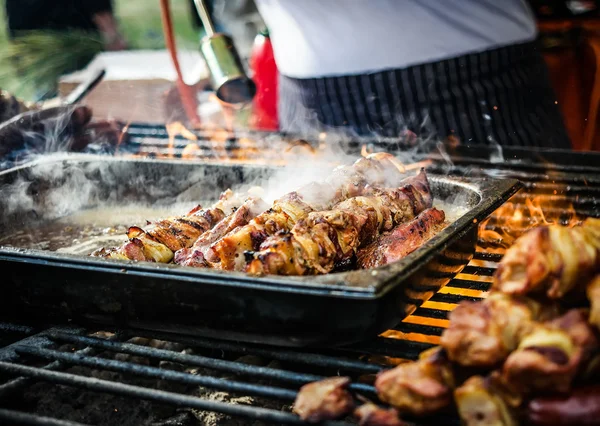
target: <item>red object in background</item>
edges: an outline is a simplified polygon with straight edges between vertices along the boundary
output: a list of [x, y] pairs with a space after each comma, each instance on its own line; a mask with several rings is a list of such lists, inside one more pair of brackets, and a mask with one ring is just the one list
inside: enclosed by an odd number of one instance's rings
[[260, 130], [278, 130], [277, 100], [278, 92], [277, 88], [278, 84], [278, 72], [268, 31], [265, 31], [258, 34], [255, 39], [250, 58], [250, 67], [253, 73], [253, 80], [257, 88], [257, 91], [253, 101], [253, 110], [251, 124], [252, 128]]

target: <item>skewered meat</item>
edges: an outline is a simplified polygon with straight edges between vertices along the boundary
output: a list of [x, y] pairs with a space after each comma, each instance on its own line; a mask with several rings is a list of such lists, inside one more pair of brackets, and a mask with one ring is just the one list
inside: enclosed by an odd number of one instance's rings
[[378, 267], [398, 260], [410, 254], [443, 228], [445, 217], [444, 212], [435, 208], [431, 208], [422, 212], [415, 218], [408, 223], [399, 225], [389, 232], [382, 235], [370, 244], [357, 252], [357, 263], [359, 267], [365, 269]]
[[599, 346], [598, 340], [587, 321], [587, 315], [580, 310], [574, 310], [568, 312], [563, 316], [544, 324], [535, 324], [527, 334], [523, 336], [518, 347], [507, 359], [503, 367], [503, 373], [507, 382], [525, 393], [537, 391], [552, 392], [568, 392], [575, 377]]
[[266, 240], [247, 265], [246, 272], [254, 274], [305, 275], [329, 273], [337, 264], [353, 257], [358, 249], [392, 227], [415, 217], [418, 213], [431, 206], [432, 199], [427, 178], [423, 169], [417, 176], [406, 179], [401, 187], [389, 189], [374, 189], [373, 195], [353, 197], [338, 204], [331, 210], [310, 213], [305, 219], [299, 221], [290, 232], [281, 232]]
[[162, 220], [156, 223], [153, 229], [146, 231], [137, 227], [129, 227], [128, 234], [129, 241], [118, 248], [110, 249], [100, 249], [91, 255], [124, 260], [151, 261], [162, 263], [169, 263], [173, 258], [174, 252], [182, 248], [191, 246], [202, 233], [210, 229], [240, 206], [242, 202], [230, 189], [221, 194], [219, 201], [210, 208], [201, 210], [200, 205], [184, 216]]
[[492, 293], [484, 300], [480, 302], [462, 301], [449, 315], [449, 326], [442, 334], [440, 344], [447, 352], [449, 359], [463, 366], [484, 367], [492, 367], [503, 361], [518, 345], [522, 335], [532, 321], [546, 318], [556, 313], [556, 309], [548, 306], [543, 306], [539, 303], [524, 297], [506, 295], [501, 293]]
[[359, 426], [403, 426], [406, 424], [400, 419], [397, 411], [393, 408], [387, 409], [378, 406], [372, 403], [368, 402], [359, 407], [354, 411], [354, 415], [359, 419]]
[[589, 322], [593, 325], [600, 331], [600, 275], [598, 275], [589, 283], [586, 290], [587, 296], [591, 306], [590, 314], [589, 318]]
[[235, 229], [242, 226], [246, 225], [249, 221], [268, 208], [267, 204], [261, 199], [250, 198], [244, 202], [241, 206], [211, 229], [203, 233], [196, 241], [191, 248], [182, 248], [175, 253], [175, 262], [184, 266], [203, 267], [210, 266], [207, 258], [207, 251], [211, 245]]
[[401, 174], [395, 159], [391, 154], [379, 153], [368, 157], [359, 159], [351, 166], [341, 167], [334, 170], [331, 176], [322, 183], [312, 183], [275, 201], [271, 209], [253, 219], [245, 226], [221, 239], [211, 247], [207, 254], [211, 262], [220, 262], [220, 268], [228, 270], [243, 270], [245, 266], [245, 252], [257, 250], [263, 241], [281, 231], [289, 231], [297, 223], [308, 216], [310, 212], [325, 210], [339, 202], [355, 196], [369, 193], [371, 189], [370, 185], [397, 183], [398, 178]]
[[347, 389], [350, 382], [349, 377], [333, 377], [319, 381], [306, 384], [300, 390], [294, 403], [293, 410], [301, 419], [312, 423], [316, 423], [326, 420], [334, 420], [345, 416], [352, 412], [354, 405], [354, 399]]
[[419, 360], [399, 365], [393, 369], [382, 372], [377, 377], [375, 384], [378, 396], [381, 401], [388, 403], [403, 413], [407, 412], [415, 415], [424, 415], [438, 411], [450, 405], [454, 386], [454, 377], [451, 364], [444, 351], [438, 347], [422, 353]]
[[600, 386], [595, 385], [577, 388], [567, 395], [557, 395], [541, 397], [533, 399], [527, 404], [526, 411], [526, 416], [527, 424], [539, 426], [548, 426], [571, 425], [585, 426], [600, 425]]
[[555, 225], [533, 229], [518, 239], [515, 243], [506, 253], [495, 274], [493, 288], [505, 293], [514, 294], [544, 293], [550, 298], [557, 299], [562, 297], [576, 288], [584, 285], [600, 268], [600, 219], [589, 218], [585, 220], [581, 226], [571, 228]]
[[455, 390], [454, 396], [459, 414], [465, 426], [516, 426], [519, 424], [516, 411], [516, 407], [520, 402], [520, 398], [512, 396], [510, 391], [502, 384], [500, 379], [497, 375], [493, 374], [487, 377], [477, 376], [473, 376]]

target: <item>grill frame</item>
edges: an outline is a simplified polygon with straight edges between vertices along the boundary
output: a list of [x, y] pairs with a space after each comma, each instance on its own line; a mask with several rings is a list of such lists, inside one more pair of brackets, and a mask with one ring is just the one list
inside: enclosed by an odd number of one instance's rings
[[[484, 297], [491, 281], [490, 276], [496, 263], [501, 260], [506, 245], [487, 241], [485, 247], [479, 246], [470, 265], [463, 273], [448, 284], [436, 298], [425, 304], [395, 328], [393, 333], [341, 348], [301, 350], [188, 336], [177, 334], [136, 329], [117, 330], [118, 343], [136, 336], [181, 342], [187, 347], [213, 350], [215, 359], [223, 358], [222, 354], [251, 354], [285, 362], [284, 371], [302, 371], [306, 369], [312, 374], [318, 371], [333, 375], [346, 373], [356, 376], [363, 368], [373, 375], [378, 369], [389, 366], [380, 362], [385, 356], [407, 359], [415, 359], [421, 351], [437, 343], [436, 336], [444, 327], [447, 316], [454, 306], [453, 302], [464, 300], [479, 300]], [[458, 161], [451, 167], [443, 161], [434, 162], [429, 170], [459, 175], [470, 174], [480, 176], [502, 174], [520, 178], [525, 187], [518, 193], [533, 196], [540, 194], [552, 194], [556, 190], [559, 196], [571, 197], [590, 195], [595, 202], [584, 211], [599, 218], [600, 190], [600, 169], [592, 166], [600, 164], [600, 155], [591, 153], [581, 154], [562, 152], [550, 152], [540, 153], [521, 150], [528, 163], [526, 167], [518, 166], [512, 169], [511, 150], [505, 149], [506, 161], [501, 163], [486, 161], [479, 165], [485, 169], [473, 168], [466, 159], [462, 165]], [[52, 341], [44, 336], [59, 333], [86, 337], [99, 329], [73, 325], [50, 329], [47, 324], [25, 323], [15, 323], [14, 317], [8, 314], [9, 323], [0, 323], [0, 339], [3, 343], [0, 349], [0, 360], [15, 365], [31, 365], [32, 359], [16, 352], [19, 347], [39, 348], [43, 344], [52, 345]], [[53, 413], [51, 418], [23, 412], [11, 406], [11, 410], [0, 408], [0, 419], [15, 424], [51, 424], [71, 426], [81, 426], [83, 423], [55, 420], [63, 413]], [[20, 379], [17, 386], [7, 389], [0, 384], [0, 406], [7, 396], [17, 394], [34, 382]], [[419, 424], [440, 424], [459, 425], [455, 417], [445, 415], [419, 421]], [[300, 424], [295, 416], [290, 415], [275, 422], [282, 424]], [[68, 367], [64, 364], [51, 362], [49, 369], [61, 371]], [[259, 420], [261, 411], [257, 410], [244, 419]], [[209, 407], [217, 412], [230, 409], [219, 405]], [[92, 347], [84, 347], [82, 357], [95, 351]], [[490, 153], [478, 148], [483, 153], [475, 159], [489, 158]], [[300, 381], [288, 387], [295, 389], [299, 387]], [[570, 167], [569, 162], [575, 162], [578, 166]], [[348, 424], [347, 420], [336, 424]], [[461, 154], [463, 158], [470, 158], [465, 154]], [[551, 163], [553, 157], [558, 164]], [[585, 217], [579, 209], [578, 215]], [[218, 372], [208, 376], [219, 376]]]

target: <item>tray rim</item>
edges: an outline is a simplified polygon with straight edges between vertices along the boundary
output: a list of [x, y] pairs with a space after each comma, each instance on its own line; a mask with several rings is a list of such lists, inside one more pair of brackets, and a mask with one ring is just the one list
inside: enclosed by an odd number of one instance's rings
[[[401, 260], [378, 268], [337, 273], [311, 277], [312, 281], [307, 277], [293, 277], [269, 275], [257, 277], [234, 271], [224, 271], [187, 267], [174, 264], [159, 264], [98, 258], [39, 250], [10, 247], [0, 245], [0, 262], [23, 262], [63, 268], [82, 269], [97, 273], [132, 274], [141, 277], [169, 279], [201, 284], [243, 287], [249, 289], [308, 294], [319, 296], [372, 300], [380, 298], [398, 285], [445, 248], [465, 235], [472, 227], [477, 225], [523, 186], [517, 179], [454, 177], [442, 176], [428, 173], [428, 180], [441, 182], [445, 181], [455, 185], [462, 186], [478, 195], [481, 201], [418, 249]], [[262, 169], [280, 167], [271, 165], [188, 161], [175, 159], [161, 160], [140, 158], [107, 157], [90, 154], [67, 154], [44, 157], [0, 172], [0, 178], [42, 164], [57, 162], [62, 164], [68, 160], [83, 162], [101, 161], [116, 162], [131, 162], [184, 164], [189, 167], [197, 165], [255, 168]], [[374, 284], [362, 287], [352, 287], [344, 283], [349, 274], [366, 280], [373, 279]], [[387, 279], [378, 281], [373, 278], [383, 272]]]

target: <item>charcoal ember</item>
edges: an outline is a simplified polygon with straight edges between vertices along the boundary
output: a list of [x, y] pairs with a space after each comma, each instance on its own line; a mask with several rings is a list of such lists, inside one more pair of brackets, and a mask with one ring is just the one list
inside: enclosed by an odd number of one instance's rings
[[[247, 419], [240, 419], [234, 418], [225, 414], [207, 411], [196, 410], [192, 410], [192, 413], [201, 424], [207, 426], [219, 426], [223, 425], [232, 426], [241, 426], [251, 424], [257, 426], [263, 424], [259, 422], [249, 423]], [[207, 400], [220, 402], [237, 405], [247, 405], [249, 406], [258, 405], [253, 397], [247, 396], [236, 396], [226, 392], [216, 391], [202, 387], [197, 388], [197, 396]]]
[[[11, 408], [42, 416], [59, 417], [64, 420], [101, 426], [135, 426], [151, 424], [173, 416], [177, 410], [173, 407], [160, 405], [147, 401], [115, 396], [110, 394], [90, 391], [74, 387], [63, 386], [40, 382], [26, 388], [20, 397], [20, 401], [15, 401]], [[112, 379], [124, 382], [122, 376], [117, 373], [107, 372], [101, 372], [83, 367], [72, 367], [66, 372], [89, 377], [94, 377], [106, 380]], [[132, 378], [128, 383], [152, 388], [152, 383], [146, 379], [140, 379]]]
[[[282, 406], [279, 402], [264, 398], [239, 395], [207, 388], [199, 386], [194, 394], [199, 397], [204, 399], [232, 404], [236, 404], [267, 408], [278, 410], [291, 411], [291, 407], [287, 406]], [[220, 413], [197, 410], [192, 410], [194, 415], [202, 425], [211, 426], [230, 426], [243, 425], [262, 426], [267, 424], [257, 420], [253, 421], [246, 419], [239, 419]], [[274, 364], [263, 358], [252, 355], [244, 355], [233, 360], [235, 361], [250, 365], [262, 366]], [[193, 374], [211, 376], [215, 376], [214, 370], [199, 368], [195, 368], [185, 370]], [[218, 374], [218, 377], [227, 380], [235, 380], [236, 376], [232, 374], [226, 375]], [[269, 380], [256, 380], [256, 384], [274, 385]]]
[[357, 408], [354, 412], [355, 417], [359, 420], [359, 426], [404, 426], [405, 424], [399, 417], [398, 412], [392, 408], [383, 408], [369, 402], [367, 402]]
[[190, 410], [186, 409], [177, 413], [171, 417], [166, 419], [151, 423], [149, 426], [198, 426], [198, 422]]
[[325, 420], [332, 420], [344, 417], [350, 413], [354, 407], [354, 401], [352, 396], [347, 389], [350, 383], [350, 378], [346, 377], [333, 377], [319, 381], [310, 383], [305, 385], [300, 389], [293, 407], [293, 411], [298, 414], [301, 419], [312, 423], [316, 423]]

